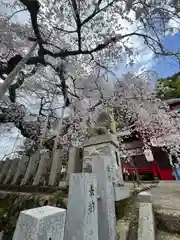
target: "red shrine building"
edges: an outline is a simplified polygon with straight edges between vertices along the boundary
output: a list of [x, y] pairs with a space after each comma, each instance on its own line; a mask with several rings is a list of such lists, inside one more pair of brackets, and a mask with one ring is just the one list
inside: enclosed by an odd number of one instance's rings
[[[162, 180], [175, 180], [175, 176], [174, 178], [173, 173], [172, 167], [169, 160], [168, 153], [165, 151], [160, 147], [157, 147], [161, 145], [162, 144], [157, 144], [152, 142], [152, 146], [151, 150], [153, 155], [153, 161], [149, 162], [147, 160], [144, 154], [143, 148], [143, 144], [141, 140], [139, 140], [137, 136], [130, 134], [130, 132], [121, 132], [121, 136], [124, 140], [123, 139], [122, 146], [124, 150], [125, 148], [125, 155], [131, 157], [130, 158], [129, 161], [125, 160], [125, 156], [123, 158], [123, 153], [121, 153], [122, 159], [122, 170], [125, 177], [132, 180], [132, 176], [136, 170], [136, 173], [137, 171], [139, 175], [142, 180], [153, 180], [157, 179]], [[177, 111], [175, 112], [180, 113], [180, 98], [178, 99], [171, 99], [166, 101], [172, 111]], [[161, 141], [159, 138], [157, 141]]]
[[172, 99], [166, 100], [166, 102], [169, 106], [172, 111], [177, 111], [175, 112], [180, 113], [180, 98], [174, 98], [176, 99]]

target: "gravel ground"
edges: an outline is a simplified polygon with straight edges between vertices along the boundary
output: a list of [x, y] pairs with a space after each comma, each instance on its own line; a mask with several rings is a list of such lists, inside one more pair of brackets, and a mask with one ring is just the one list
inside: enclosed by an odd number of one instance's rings
[[158, 231], [156, 238], [158, 240], [180, 240], [180, 235], [167, 233], [168, 232]]
[[153, 188], [148, 191], [152, 194], [153, 204], [155, 207], [165, 209], [170, 209], [180, 213], [180, 181], [161, 181], [157, 186], [156, 188]]
[[[180, 181], [161, 181], [156, 188], [153, 188], [148, 191], [152, 194], [152, 199], [156, 220], [156, 225], [158, 229], [167, 232], [180, 234]], [[166, 238], [169, 239], [171, 238]]]

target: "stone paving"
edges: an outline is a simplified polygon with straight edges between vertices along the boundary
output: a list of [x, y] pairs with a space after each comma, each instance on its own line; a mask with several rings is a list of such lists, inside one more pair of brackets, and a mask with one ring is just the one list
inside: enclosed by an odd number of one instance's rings
[[153, 189], [149, 190], [152, 195], [153, 205], [158, 208], [166, 209], [170, 211], [180, 211], [180, 181], [160, 181], [156, 188], [151, 188]]
[[149, 191], [152, 195], [152, 199], [156, 221], [157, 228], [158, 228], [167, 232], [180, 234], [180, 181], [162, 181], [156, 186], [158, 187], [150, 189]]

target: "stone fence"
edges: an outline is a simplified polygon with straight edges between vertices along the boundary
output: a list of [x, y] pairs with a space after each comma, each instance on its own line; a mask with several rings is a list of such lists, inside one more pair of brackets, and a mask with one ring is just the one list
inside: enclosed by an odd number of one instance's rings
[[20, 158], [10, 159], [8, 158], [4, 161], [0, 161], [0, 185], [5, 185], [22, 186], [26, 185], [31, 186], [49, 186], [64, 187], [68, 185], [68, 176], [73, 172], [81, 172], [77, 168], [78, 165], [77, 160], [81, 163], [80, 154], [80, 148], [71, 148], [69, 154], [69, 159], [67, 169], [65, 169], [62, 165], [64, 158], [64, 153], [61, 149], [56, 151], [52, 157], [46, 149], [44, 149], [39, 152], [38, 151], [31, 156], [23, 156], [19, 159]]
[[121, 166], [119, 154], [119, 143], [115, 135], [109, 134], [92, 137], [86, 141], [85, 141], [83, 149], [72, 147], [69, 152], [69, 156], [68, 163], [66, 171], [61, 172], [63, 168], [62, 164], [64, 159], [64, 152], [59, 149], [54, 152], [53, 156], [51, 156], [47, 149], [43, 149], [39, 152], [40, 151], [35, 152], [31, 157], [24, 156], [20, 159], [17, 158], [13, 159], [8, 158], [4, 161], [0, 161], [0, 185], [16, 185], [22, 186], [26, 185], [31, 186], [55, 186], [64, 187], [69, 185], [69, 176], [73, 173], [78, 173], [82, 172], [83, 165], [88, 159], [89, 149], [91, 152], [94, 147], [100, 148], [100, 152], [105, 151], [110, 150], [114, 156], [116, 162], [120, 170]]

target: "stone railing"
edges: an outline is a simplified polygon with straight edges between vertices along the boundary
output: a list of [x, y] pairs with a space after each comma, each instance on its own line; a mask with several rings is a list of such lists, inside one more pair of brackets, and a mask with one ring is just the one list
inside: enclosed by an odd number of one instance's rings
[[[49, 152], [44, 149], [44, 150], [39, 153], [37, 152], [30, 157], [26, 156], [22, 156], [22, 158], [10, 159], [8, 158], [4, 161], [0, 161], [0, 185], [18, 185], [22, 186], [26, 185], [39, 186], [59, 186], [59, 183], [66, 182], [67, 184], [67, 171], [62, 173], [62, 164], [64, 155], [62, 150], [57, 150], [54, 155], [55, 156], [50, 156]], [[64, 183], [60, 185], [66, 185]], [[71, 158], [76, 156], [71, 156]]]

